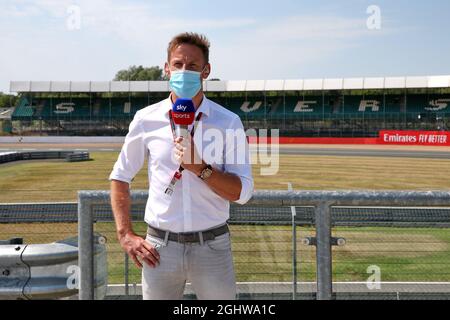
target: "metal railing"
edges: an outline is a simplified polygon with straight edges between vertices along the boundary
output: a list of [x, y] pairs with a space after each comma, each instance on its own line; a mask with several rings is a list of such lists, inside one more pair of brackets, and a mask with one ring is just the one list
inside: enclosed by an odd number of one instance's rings
[[68, 162], [82, 161], [86, 161], [90, 159], [89, 152], [74, 152], [66, 155], [65, 160]]
[[33, 151], [31, 152], [8, 152], [0, 155], [0, 163], [4, 163], [23, 160], [31, 160], [54, 159], [64, 159], [69, 162], [76, 161], [85, 161], [89, 160], [89, 152], [67, 151]]
[[[437, 207], [450, 206], [450, 191], [280, 191], [263, 190], [255, 192], [252, 198], [246, 205], [256, 207], [287, 207], [310, 206], [314, 208], [315, 225], [316, 231], [315, 243], [316, 247], [317, 299], [322, 300], [332, 299], [332, 244], [337, 240], [331, 237], [332, 222], [331, 217], [331, 207], [340, 206], [362, 206]], [[93, 282], [94, 276], [93, 245], [94, 223], [93, 206], [109, 204], [110, 200], [110, 195], [108, 191], [78, 191], [78, 215], [80, 281], [79, 298], [83, 300], [94, 298]], [[132, 204], [143, 204], [147, 201], [148, 193], [143, 191], [135, 191], [131, 194]], [[293, 287], [297, 284], [294, 279]]]

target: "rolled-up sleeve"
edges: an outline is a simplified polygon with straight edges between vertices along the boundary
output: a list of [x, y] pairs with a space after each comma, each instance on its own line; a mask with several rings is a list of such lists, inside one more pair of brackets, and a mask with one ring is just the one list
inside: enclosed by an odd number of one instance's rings
[[143, 131], [138, 112], [130, 124], [128, 134], [127, 134], [119, 156], [108, 179], [111, 180], [117, 180], [129, 183], [131, 183], [132, 180], [142, 167], [145, 160], [146, 151], [146, 147], [143, 140]]
[[227, 130], [224, 148], [224, 165], [225, 171], [236, 175], [240, 178], [242, 186], [239, 199], [234, 202], [243, 205], [249, 201], [253, 194], [254, 186], [250, 158], [250, 151], [242, 122], [239, 117], [236, 117]]

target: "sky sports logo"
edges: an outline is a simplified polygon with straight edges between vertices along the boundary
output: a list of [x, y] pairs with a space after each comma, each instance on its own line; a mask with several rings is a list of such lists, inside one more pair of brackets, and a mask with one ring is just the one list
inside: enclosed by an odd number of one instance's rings
[[177, 111], [184, 111], [182, 112], [186, 111], [187, 106], [179, 105], [177, 105], [176, 108]]
[[186, 112], [190, 112], [189, 109], [190, 106], [180, 105], [176, 105], [176, 111]]
[[194, 115], [194, 113], [188, 112], [174, 112], [173, 115], [174, 118], [179, 119], [192, 119]]

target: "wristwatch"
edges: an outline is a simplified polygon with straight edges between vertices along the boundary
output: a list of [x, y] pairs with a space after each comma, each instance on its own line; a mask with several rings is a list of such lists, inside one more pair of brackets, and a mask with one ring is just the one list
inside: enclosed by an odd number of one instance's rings
[[213, 171], [212, 170], [212, 166], [208, 164], [207, 165], [201, 172], [199, 176], [200, 179], [204, 180], [208, 179], [211, 175]]

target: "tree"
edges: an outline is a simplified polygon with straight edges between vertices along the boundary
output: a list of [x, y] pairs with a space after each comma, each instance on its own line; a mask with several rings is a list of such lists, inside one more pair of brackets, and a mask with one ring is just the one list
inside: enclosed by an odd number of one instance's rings
[[15, 106], [17, 100], [17, 96], [13, 95], [3, 94], [5, 93], [0, 92], [0, 108], [8, 108], [14, 106]]
[[154, 66], [146, 68], [141, 65], [137, 66], [133, 65], [128, 68], [129, 69], [124, 69], [117, 72], [115, 76], [114, 81], [139, 81], [162, 80], [166, 80], [163, 74], [163, 70], [157, 66]]

